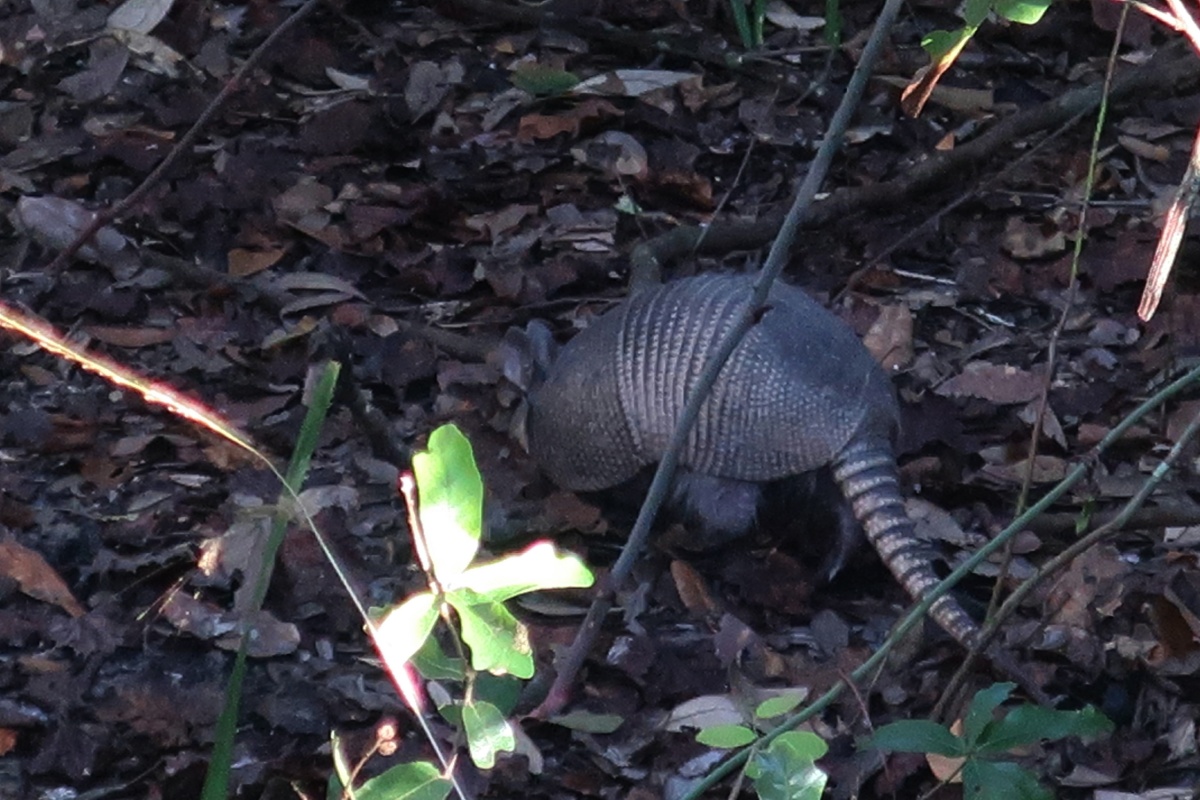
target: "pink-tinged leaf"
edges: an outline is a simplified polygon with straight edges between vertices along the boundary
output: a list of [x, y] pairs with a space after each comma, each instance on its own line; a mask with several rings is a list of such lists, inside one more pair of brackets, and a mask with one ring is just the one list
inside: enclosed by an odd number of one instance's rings
[[512, 597], [532, 591], [559, 588], [585, 588], [592, 585], [594, 577], [578, 557], [571, 553], [561, 552], [550, 542], [542, 541], [532, 545], [522, 552], [468, 570], [452, 585], [456, 588], [464, 588], [496, 602], [502, 602]]
[[426, 591], [412, 597], [390, 611], [373, 630], [374, 642], [389, 674], [405, 700], [413, 711], [419, 713], [423, 705], [420, 691], [408, 662], [429, 636], [438, 615], [434, 596]]
[[417, 483], [420, 521], [435, 576], [444, 585], [452, 584], [476, 556], [482, 525], [483, 481], [474, 461], [470, 445], [465, 436], [453, 425], [444, 425], [430, 435], [427, 451], [413, 455], [412, 464]]

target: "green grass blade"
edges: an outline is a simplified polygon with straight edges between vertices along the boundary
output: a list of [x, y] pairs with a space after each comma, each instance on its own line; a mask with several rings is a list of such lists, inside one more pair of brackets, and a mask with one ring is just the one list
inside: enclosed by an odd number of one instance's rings
[[[248, 636], [243, 636], [225, 692], [224, 704], [216, 726], [213, 751], [202, 792], [202, 800], [224, 800], [228, 795], [234, 740], [246, 667]], [[281, 495], [294, 496], [303, 485], [319, 435], [332, 400], [340, 365], [330, 361], [325, 366], [315, 387], [285, 478], [286, 486]], [[275, 558], [284, 536], [288, 520], [281, 512], [275, 516], [259, 569], [250, 611], [261, 609], [273, 571]]]

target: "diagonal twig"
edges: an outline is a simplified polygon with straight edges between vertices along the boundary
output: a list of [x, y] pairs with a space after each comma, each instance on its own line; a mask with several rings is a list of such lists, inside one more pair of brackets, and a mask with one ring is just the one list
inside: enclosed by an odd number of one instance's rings
[[277, 42], [320, 4], [323, 0], [309, 0], [283, 21], [247, 58], [239, 69], [225, 84], [189, 129], [157, 166], [151, 171], [133, 191], [114, 205], [97, 213], [91, 223], [80, 232], [72, 242], [55, 256], [46, 268], [51, 274], [65, 269], [68, 262], [101, 228], [124, 215], [147, 195], [192, 146], [217, 113], [240, 87], [248, 74], [274, 46]]
[[[1100, 86], [1087, 86], [1067, 92], [1040, 105], [1001, 120], [973, 140], [934, 155], [914, 166], [898, 179], [868, 186], [837, 188], [805, 214], [802, 223], [805, 228], [814, 227], [881, 209], [892, 209], [911, 202], [912, 197], [973, 173], [1022, 137], [1057, 126], [1095, 110], [1101, 99]], [[645, 264], [666, 263], [691, 253], [703, 234], [702, 252], [713, 253], [755, 249], [770, 241], [780, 224], [780, 215], [773, 214], [752, 222], [715, 222], [703, 230], [696, 226], [681, 226], [636, 247], [629, 256], [633, 270]], [[1109, 97], [1110, 104], [1142, 99], [1149, 93], [1184, 91], [1200, 81], [1195, 58], [1180, 41], [1161, 49], [1148, 61], [1117, 76]]]

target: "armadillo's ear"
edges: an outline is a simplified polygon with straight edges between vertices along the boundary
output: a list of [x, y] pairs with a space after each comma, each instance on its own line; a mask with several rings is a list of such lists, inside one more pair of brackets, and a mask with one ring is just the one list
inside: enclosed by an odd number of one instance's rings
[[525, 332], [527, 336], [533, 358], [533, 386], [544, 382], [561, 349], [554, 337], [551, 328], [543, 321], [539, 319], [534, 319], [527, 324]]
[[[559, 348], [548, 325], [540, 320], [531, 320], [525, 329], [511, 328], [505, 334], [496, 352], [502, 375], [527, 397], [543, 383], [554, 360], [557, 356]], [[512, 414], [509, 433], [527, 452], [526, 420], [529, 412], [527, 399], [522, 398]]]
[[505, 333], [498, 352], [502, 374], [508, 380], [527, 394], [542, 383], [558, 352], [558, 346], [548, 325], [540, 320], [531, 320], [525, 329], [511, 328]]

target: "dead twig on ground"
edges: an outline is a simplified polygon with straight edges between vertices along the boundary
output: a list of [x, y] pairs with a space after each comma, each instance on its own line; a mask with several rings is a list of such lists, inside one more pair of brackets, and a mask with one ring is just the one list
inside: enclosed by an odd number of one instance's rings
[[[870, 186], [838, 188], [827, 199], [812, 207], [802, 221], [802, 227], [814, 227], [907, 203], [918, 194], [938, 187], [976, 171], [1020, 138], [1055, 127], [1096, 109], [1101, 101], [1101, 86], [1086, 86], [1002, 120], [975, 139], [956, 148], [930, 156], [897, 179]], [[634, 271], [686, 257], [695, 251], [714, 254], [757, 249], [770, 242], [781, 223], [782, 211], [753, 222], [716, 222], [705, 229], [695, 226], [680, 227], [638, 246], [631, 254], [631, 267]], [[1181, 42], [1163, 49], [1146, 63], [1116, 78], [1109, 99], [1114, 104], [1164, 91], [1181, 92], [1200, 82], [1194, 57]]]
[[135, 189], [115, 205], [99, 212], [88, 226], [50, 262], [46, 269], [51, 273], [61, 272], [70, 260], [101, 228], [122, 217], [145, 197], [163, 178], [172, 167], [183, 158], [218, 112], [240, 87], [249, 73], [275, 45], [283, 37], [319, 5], [323, 0], [308, 0], [280, 24], [250, 55], [203, 111], [191, 127], [165, 157], [142, 181]]

